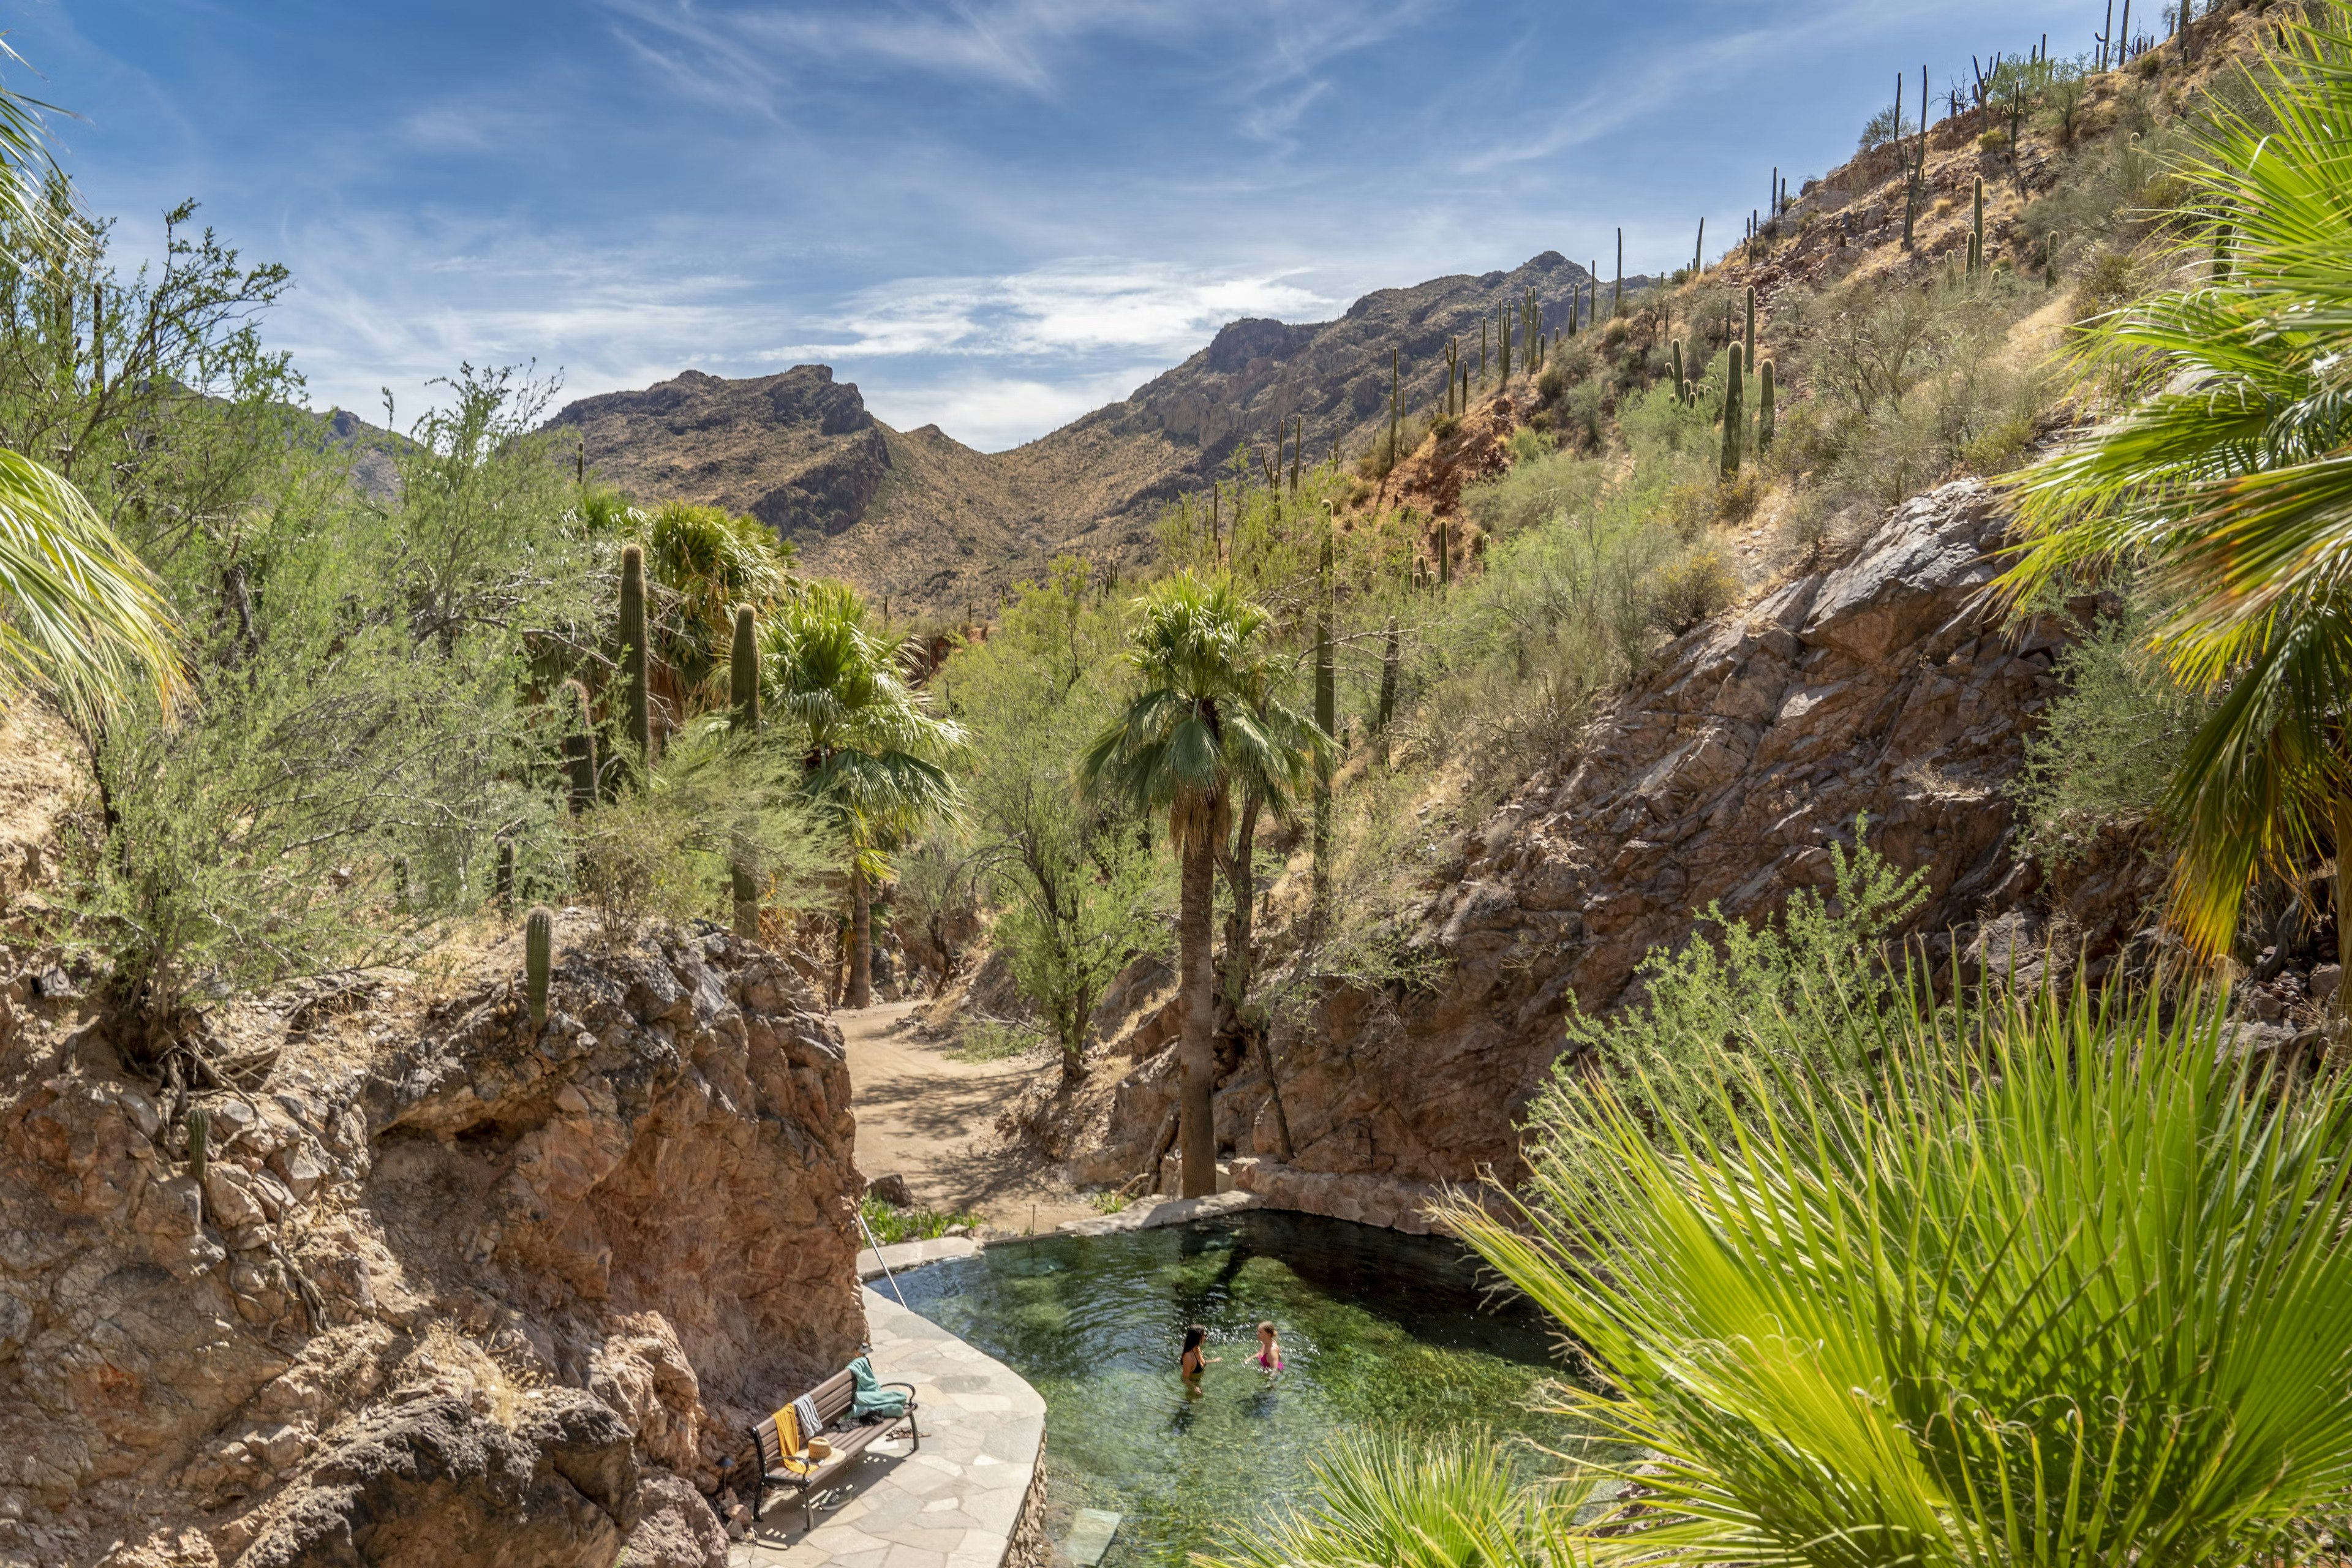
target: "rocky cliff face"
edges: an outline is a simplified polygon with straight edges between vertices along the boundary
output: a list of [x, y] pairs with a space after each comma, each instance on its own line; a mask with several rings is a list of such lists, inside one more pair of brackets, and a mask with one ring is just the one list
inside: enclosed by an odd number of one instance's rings
[[[2162, 874], [2122, 844], [2105, 845], [2060, 888], [2044, 887], [2033, 864], [2016, 856], [2009, 784], [2038, 713], [2062, 689], [2051, 668], [2068, 634], [2054, 621], [2002, 632], [1976, 610], [2002, 527], [1983, 485], [1961, 480], [1901, 507], [1842, 565], [1803, 575], [1683, 638], [1554, 768], [1529, 780], [1475, 831], [1431, 847], [1439, 866], [1414, 938], [1449, 959], [1447, 982], [1433, 996], [1340, 993], [1326, 998], [1310, 1027], [1277, 1035], [1273, 1047], [1299, 1170], [1425, 1183], [1515, 1168], [1517, 1121], [1561, 1050], [1567, 1006], [1601, 1013], [1627, 1000], [1646, 952], [1689, 940], [1695, 912], [1718, 900], [1728, 916], [1767, 916], [1794, 889], [1830, 881], [1832, 841], [1850, 841], [1865, 813], [1870, 843], [1902, 867], [1924, 869], [1931, 896], [1913, 925], [1933, 952], [1973, 962], [2033, 952], [2054, 919], [2102, 969], [2125, 951]], [[1095, 1179], [1142, 1169], [1175, 1090], [1171, 1046], [1123, 1078], [1108, 1123], [1074, 1158]], [[1237, 1060], [1217, 1100], [1220, 1145], [1245, 1155], [1273, 1155], [1277, 1146], [1260, 1069]]]
[[[854, 1353], [865, 1332], [854, 1279], [856, 1175], [845, 1059], [824, 1010], [782, 962], [723, 935], [665, 942], [592, 962], [579, 921], [565, 921], [549, 1021], [534, 1029], [515, 983], [500, 977], [426, 1007], [399, 987], [310, 994], [241, 1015], [233, 1079], [186, 1102], [123, 1071], [99, 1032], [19, 976], [0, 1014], [0, 1564], [723, 1564], [726, 1540], [704, 1495], [724, 1485], [749, 1422]], [[189, 1109], [210, 1113], [209, 1155], [200, 1182], [186, 1155]], [[483, 973], [520, 976], [519, 940], [487, 957]]]

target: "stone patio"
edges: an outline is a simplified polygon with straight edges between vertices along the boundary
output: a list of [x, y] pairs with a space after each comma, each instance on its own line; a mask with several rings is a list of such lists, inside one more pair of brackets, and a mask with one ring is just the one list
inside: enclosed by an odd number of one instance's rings
[[869, 1288], [863, 1292], [877, 1375], [916, 1385], [920, 1447], [901, 1440], [877, 1445], [817, 1500], [814, 1530], [804, 1531], [794, 1494], [772, 1491], [765, 1518], [730, 1553], [730, 1567], [836, 1564], [845, 1568], [999, 1568], [1015, 1534], [1039, 1460], [1045, 1427], [1043, 1398], [1011, 1369]]

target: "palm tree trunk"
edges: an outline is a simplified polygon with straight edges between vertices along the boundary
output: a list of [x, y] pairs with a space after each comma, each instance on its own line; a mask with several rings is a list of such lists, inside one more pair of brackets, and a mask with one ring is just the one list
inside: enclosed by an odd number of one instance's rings
[[1255, 829], [1264, 801], [1255, 792], [1249, 793], [1238, 819], [1232, 854], [1225, 858], [1230, 905], [1225, 930], [1224, 994], [1237, 1012], [1244, 1001], [1254, 978], [1254, 910], [1255, 902], [1254, 852]]
[[871, 892], [862, 868], [853, 862], [850, 871], [852, 910], [850, 970], [845, 1005], [853, 1009], [866, 1009], [871, 1003]]
[[1213, 1037], [1217, 1004], [1211, 949], [1215, 845], [1209, 832], [1196, 830], [1183, 847], [1180, 882], [1180, 989], [1183, 1008], [1179, 1047], [1181, 1195], [1187, 1197], [1212, 1194], [1215, 1189], [1215, 1146], [1213, 1098], [1214, 1066]]

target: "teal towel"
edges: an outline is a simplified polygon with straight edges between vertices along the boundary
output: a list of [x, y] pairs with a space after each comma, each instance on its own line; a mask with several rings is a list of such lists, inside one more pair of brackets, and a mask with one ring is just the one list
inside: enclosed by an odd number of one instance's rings
[[875, 1418], [893, 1419], [905, 1415], [908, 1397], [904, 1391], [880, 1389], [866, 1357], [861, 1356], [850, 1363], [847, 1369], [853, 1377], [854, 1394], [851, 1408], [852, 1418], [861, 1423]]

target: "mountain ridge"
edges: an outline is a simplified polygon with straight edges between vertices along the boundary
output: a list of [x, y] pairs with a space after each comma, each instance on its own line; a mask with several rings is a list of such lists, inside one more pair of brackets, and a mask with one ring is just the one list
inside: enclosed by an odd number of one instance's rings
[[[901, 432], [872, 416], [856, 387], [821, 363], [733, 381], [692, 369], [646, 388], [601, 394], [565, 405], [548, 427], [578, 430], [590, 466], [639, 503], [677, 498], [757, 515], [795, 546], [808, 570], [843, 578], [904, 608], [971, 615], [1056, 553], [1077, 553], [1104, 567], [1141, 565], [1156, 555], [1156, 520], [1168, 502], [1212, 482], [1237, 447], [1268, 448], [1295, 428], [1309, 458], [1351, 456], [1370, 444], [1387, 416], [1391, 350], [1408, 411], [1424, 411], [1442, 395], [1447, 342], [1476, 342], [1481, 324], [1534, 290], [1547, 331], [1565, 330], [1570, 300], [1596, 282], [1585, 267], [1548, 250], [1515, 268], [1455, 274], [1365, 293], [1330, 321], [1295, 324], [1256, 316], [1227, 322], [1202, 347], [1129, 394], [1025, 444], [991, 454], [961, 443], [933, 423]], [[1654, 286], [1655, 278], [1625, 278], [1628, 295]]]

